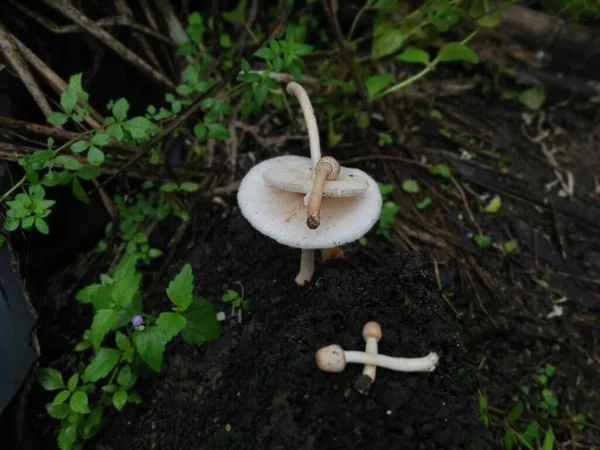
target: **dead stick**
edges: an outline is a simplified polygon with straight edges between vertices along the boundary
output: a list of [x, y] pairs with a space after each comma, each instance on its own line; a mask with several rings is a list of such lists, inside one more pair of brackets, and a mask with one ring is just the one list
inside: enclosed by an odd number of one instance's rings
[[164, 87], [166, 90], [171, 91], [175, 90], [175, 86], [172, 82], [116, 39], [77, 9], [66, 0], [42, 0], [48, 5], [60, 12], [74, 22], [81, 26], [89, 33], [98, 39], [111, 49], [126, 61], [139, 69], [144, 74]]
[[47, 116], [52, 112], [52, 108], [42, 92], [39, 88], [27, 66], [27, 63], [23, 59], [15, 45], [8, 30], [0, 23], [0, 48], [13, 69], [19, 76], [21, 80], [36, 102], [42, 111]]

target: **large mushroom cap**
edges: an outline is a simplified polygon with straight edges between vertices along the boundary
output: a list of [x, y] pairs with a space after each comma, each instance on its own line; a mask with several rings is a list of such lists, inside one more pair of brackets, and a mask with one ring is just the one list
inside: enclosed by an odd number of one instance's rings
[[307, 227], [306, 220], [306, 207], [304, 203], [305, 194], [282, 190], [268, 184], [263, 177], [263, 173], [267, 170], [281, 165], [295, 162], [311, 164], [310, 159], [298, 156], [283, 156], [264, 161], [251, 169], [241, 182], [237, 197], [241, 212], [254, 228], [283, 245], [305, 249], [317, 249], [334, 247], [357, 240], [369, 231], [378, 220], [382, 204], [382, 198], [377, 184], [369, 175], [358, 169], [344, 168], [345, 173], [367, 181], [367, 188], [362, 194], [351, 197], [324, 197], [322, 202], [320, 227], [314, 230]]
[[[298, 157], [298, 158], [263, 171], [262, 176], [268, 184], [283, 190], [306, 194], [310, 192], [314, 181], [312, 162], [310, 158], [306, 158]], [[358, 195], [364, 192], [368, 189], [369, 184], [367, 180], [357, 174], [355, 170], [342, 167], [339, 175], [335, 180], [327, 181], [323, 189], [323, 197], [350, 197]]]

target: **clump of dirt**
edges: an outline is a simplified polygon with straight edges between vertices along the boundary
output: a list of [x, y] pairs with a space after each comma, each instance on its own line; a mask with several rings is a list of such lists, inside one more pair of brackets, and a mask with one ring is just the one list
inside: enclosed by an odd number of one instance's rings
[[[129, 408], [117, 417], [103, 435], [102, 444], [108, 449], [142, 448], [203, 449], [319, 449], [323, 448], [484, 449], [493, 447], [486, 428], [480, 422], [477, 412], [475, 367], [470, 362], [456, 323], [444, 308], [418, 254], [397, 254], [384, 267], [371, 267], [356, 254], [334, 268], [330, 267], [309, 289], [298, 288], [293, 281], [299, 258], [298, 250], [287, 249], [256, 233], [242, 218], [219, 224], [211, 243], [193, 250], [196, 274], [203, 279], [198, 288], [204, 296], [216, 296], [235, 280], [242, 280], [253, 311], [240, 325], [233, 320], [226, 326], [220, 340], [198, 349], [178, 342], [169, 348], [163, 374], [145, 383], [141, 393], [146, 400], [143, 406]], [[315, 350], [323, 346], [335, 343], [347, 349], [362, 350], [365, 344], [360, 332], [368, 320], [377, 320], [384, 329], [379, 351], [392, 356], [415, 357], [424, 356], [431, 350], [441, 353], [440, 367], [432, 373], [398, 373], [383, 369], [378, 370], [377, 380], [365, 396], [353, 387], [362, 372], [362, 366], [352, 364], [341, 374], [320, 372], [314, 361]]]

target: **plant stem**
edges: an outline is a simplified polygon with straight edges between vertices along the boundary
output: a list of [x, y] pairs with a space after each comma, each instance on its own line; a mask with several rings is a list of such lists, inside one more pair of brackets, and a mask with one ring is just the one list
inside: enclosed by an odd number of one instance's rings
[[26, 176], [24, 176], [16, 183], [1, 197], [0, 198], [0, 202], [2, 202], [24, 183], [26, 180]]
[[409, 85], [413, 83], [426, 75], [434, 69], [436, 64], [433, 62], [428, 65], [422, 70], [416, 74], [389, 88], [381, 92], [373, 97], [370, 101], [371, 103], [380, 99]]
[[358, 22], [360, 18], [367, 10], [372, 9], [373, 0], [368, 0], [365, 4], [359, 11], [355, 17], [353, 21], [349, 32], [346, 38], [346, 41], [350, 41], [353, 33]]

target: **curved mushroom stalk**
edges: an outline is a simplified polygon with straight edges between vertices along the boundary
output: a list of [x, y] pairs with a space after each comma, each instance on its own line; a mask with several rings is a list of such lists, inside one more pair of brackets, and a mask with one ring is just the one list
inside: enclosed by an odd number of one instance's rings
[[314, 273], [314, 249], [303, 249], [301, 255], [300, 270], [294, 281], [300, 286], [304, 286], [304, 284], [311, 281]]

